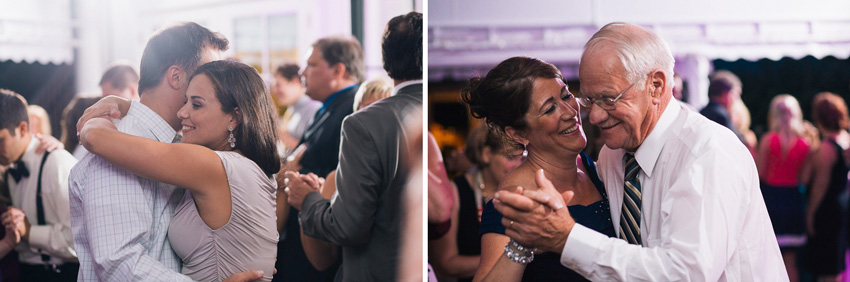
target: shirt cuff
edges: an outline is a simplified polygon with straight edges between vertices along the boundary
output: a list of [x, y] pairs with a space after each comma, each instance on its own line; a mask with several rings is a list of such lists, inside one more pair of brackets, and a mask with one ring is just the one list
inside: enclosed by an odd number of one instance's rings
[[40, 249], [45, 252], [49, 243], [50, 234], [51, 226], [47, 225], [31, 225], [29, 233], [29, 239], [28, 243], [31, 248], [36, 249]]
[[560, 260], [561, 264], [581, 274], [586, 272], [579, 269], [590, 270], [596, 258], [594, 254], [598, 254], [602, 241], [609, 237], [586, 227], [580, 224], [576, 223], [572, 229], [569, 235], [562, 251]]

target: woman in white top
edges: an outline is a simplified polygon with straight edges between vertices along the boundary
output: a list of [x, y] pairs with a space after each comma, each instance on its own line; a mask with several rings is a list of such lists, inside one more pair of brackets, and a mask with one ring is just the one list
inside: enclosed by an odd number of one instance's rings
[[[281, 168], [275, 153], [275, 112], [265, 85], [255, 69], [242, 63], [227, 61], [216, 61], [200, 66], [191, 78], [186, 94], [187, 102], [178, 113], [183, 125], [183, 143], [164, 143], [119, 132], [111, 121], [101, 118], [88, 119], [81, 132], [80, 140], [89, 151], [139, 176], [185, 188], [185, 193], [172, 219], [168, 233], [169, 240], [174, 250], [183, 261], [182, 273], [197, 281], [221, 281], [234, 274], [249, 270], [264, 270], [263, 281], [271, 281], [278, 238], [275, 220], [276, 181], [271, 176]], [[130, 101], [112, 97], [103, 103], [116, 103], [123, 116], [129, 108]]]

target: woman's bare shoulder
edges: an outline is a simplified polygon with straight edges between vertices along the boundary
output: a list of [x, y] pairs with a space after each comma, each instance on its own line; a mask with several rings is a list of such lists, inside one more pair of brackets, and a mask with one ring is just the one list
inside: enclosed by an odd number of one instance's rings
[[525, 189], [538, 189], [538, 188], [534, 180], [534, 173], [532, 169], [525, 164], [523, 164], [505, 176], [499, 186], [499, 191], [515, 191], [519, 185]]

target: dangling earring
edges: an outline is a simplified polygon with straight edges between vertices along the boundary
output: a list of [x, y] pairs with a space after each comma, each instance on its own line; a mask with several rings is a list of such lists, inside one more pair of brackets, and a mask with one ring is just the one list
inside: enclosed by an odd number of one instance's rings
[[228, 129], [229, 133], [229, 136], [228, 141], [231, 148], [234, 148], [235, 146], [235, 141], [236, 141], [234, 136], [233, 133], [234, 128], [231, 126], [230, 125]]
[[522, 155], [523, 157], [527, 157], [528, 155], [527, 144], [525, 143], [521, 144], [523, 145], [523, 151]]

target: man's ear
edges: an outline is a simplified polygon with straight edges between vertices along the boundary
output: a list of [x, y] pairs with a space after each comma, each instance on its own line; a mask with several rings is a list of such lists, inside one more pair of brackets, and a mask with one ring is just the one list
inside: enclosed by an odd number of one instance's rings
[[505, 132], [511, 140], [525, 146], [528, 144], [528, 140], [524, 137], [522, 133], [512, 127], [508, 126], [506, 127], [505, 128]]
[[168, 84], [172, 89], [177, 90], [183, 87], [184, 80], [186, 80], [186, 75], [182, 68], [176, 65], [171, 65], [166, 71], [165, 78]]
[[649, 91], [653, 101], [656, 104], [660, 104], [662, 95], [666, 92], [665, 90], [672, 85], [667, 84], [667, 75], [662, 69], [657, 69], [651, 73], [649, 79], [650, 80]]
[[484, 145], [481, 151], [480, 158], [481, 162], [484, 164], [490, 165], [489, 164], [493, 153], [491, 148], [486, 145]]
[[29, 134], [29, 126], [28, 122], [24, 121], [22, 121], [13, 129], [15, 130], [9, 133], [15, 134], [12, 136], [16, 136], [20, 137], [24, 134]]
[[334, 73], [334, 77], [337, 79], [341, 79], [345, 77], [347, 75], [345, 65], [341, 62], [334, 64], [332, 67]]

